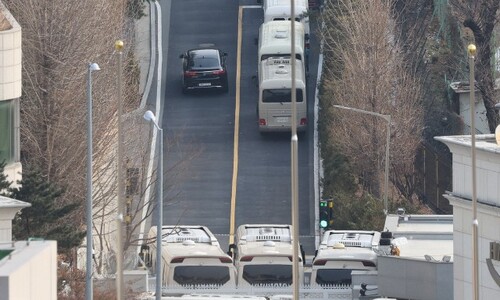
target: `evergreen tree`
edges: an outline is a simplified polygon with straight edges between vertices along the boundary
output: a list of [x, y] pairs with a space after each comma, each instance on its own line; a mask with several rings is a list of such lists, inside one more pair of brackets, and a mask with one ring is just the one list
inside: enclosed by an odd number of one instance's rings
[[48, 240], [58, 240], [58, 247], [60, 252], [65, 252], [73, 247], [78, 246], [85, 235], [85, 231], [80, 231], [75, 224], [63, 221], [68, 215], [81, 206], [77, 204], [59, 205], [57, 199], [64, 193], [64, 189], [58, 187], [45, 179], [39, 170], [24, 172], [19, 188], [10, 188], [10, 197], [19, 200], [30, 203], [33, 206], [23, 209], [13, 223], [13, 236], [19, 240], [25, 240], [31, 237], [41, 237]]
[[5, 161], [1, 161], [3, 162], [0, 162], [0, 195], [7, 196], [9, 196], [8, 189], [10, 186], [11, 184], [12, 183], [7, 180], [7, 176], [4, 173], [4, 169], [6, 164]]

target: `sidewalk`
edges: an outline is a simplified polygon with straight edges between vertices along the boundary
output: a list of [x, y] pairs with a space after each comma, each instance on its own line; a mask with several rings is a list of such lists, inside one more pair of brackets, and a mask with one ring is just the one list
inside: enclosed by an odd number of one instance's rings
[[149, 1], [144, 1], [144, 16], [135, 22], [135, 54], [136, 58], [139, 62], [140, 74], [140, 79], [139, 92], [141, 95], [144, 93], [147, 77], [149, 70], [150, 58], [150, 45], [151, 41], [150, 36], [150, 5]]

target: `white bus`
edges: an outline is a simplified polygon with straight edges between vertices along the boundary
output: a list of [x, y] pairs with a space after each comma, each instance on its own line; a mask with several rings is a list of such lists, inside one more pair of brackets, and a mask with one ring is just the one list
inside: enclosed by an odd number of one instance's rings
[[[291, 58], [289, 57], [270, 57], [260, 62], [259, 81], [259, 94], [257, 111], [258, 113], [258, 124], [260, 132], [281, 131], [290, 131], [292, 126], [292, 107], [291, 98], [292, 94], [291, 67]], [[297, 117], [296, 122], [298, 131], [305, 131], [308, 122], [307, 115], [306, 81], [303, 66], [297, 58], [296, 61], [296, 78], [295, 82], [296, 92], [296, 101]]]
[[[258, 54], [258, 62], [260, 68], [260, 62], [271, 57], [282, 57], [291, 56], [291, 21], [271, 21], [261, 24], [259, 31]], [[299, 22], [295, 22], [295, 53], [296, 57], [303, 65], [304, 70], [307, 66], [307, 57], [305, 49], [305, 43], [304, 26]]]
[[[222, 250], [217, 240], [207, 227], [203, 226], [170, 226], [164, 225], [162, 228], [162, 251], [163, 285], [169, 287], [188, 287], [205, 286], [227, 288], [235, 288], [236, 284], [236, 270], [233, 263], [233, 259]], [[149, 244], [148, 255], [150, 259], [153, 272], [156, 272], [156, 242]], [[148, 237], [150, 241], [156, 241], [157, 227], [155, 226], [150, 229]]]
[[[264, 23], [272, 21], [290, 21], [291, 15], [291, 11], [290, 0], [264, 0], [263, 5], [264, 19]], [[295, 0], [295, 20], [301, 23], [304, 27], [305, 41], [306, 46], [310, 45], [309, 44], [310, 28], [308, 12], [308, 0]]]
[[329, 230], [324, 233], [322, 241], [312, 263], [312, 270], [310, 282], [310, 286], [322, 286], [351, 285], [352, 280], [351, 275], [351, 271], [371, 271], [377, 269], [377, 255], [374, 249], [377, 249], [380, 241], [380, 233], [376, 231], [345, 231]]
[[[230, 246], [230, 251], [233, 255], [238, 275], [238, 287], [261, 286], [277, 285], [282, 286], [291, 285], [293, 282], [293, 262], [292, 225], [246, 224], [238, 227], [235, 238], [235, 244]], [[299, 260], [301, 283], [303, 279], [303, 261], [302, 254], [299, 252]]]

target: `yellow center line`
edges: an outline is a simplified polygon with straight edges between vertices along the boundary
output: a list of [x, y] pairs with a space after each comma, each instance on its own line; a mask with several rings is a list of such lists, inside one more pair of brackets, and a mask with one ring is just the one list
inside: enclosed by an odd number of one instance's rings
[[238, 32], [237, 45], [236, 78], [235, 112], [234, 133], [233, 167], [231, 198], [230, 219], [229, 245], [234, 243], [235, 223], [236, 194], [237, 187], [238, 165], [239, 157], [238, 159], [239, 135], [239, 127], [240, 105], [240, 89], [241, 67], [241, 56], [242, 34], [242, 23], [243, 7], [240, 5], [238, 15]]

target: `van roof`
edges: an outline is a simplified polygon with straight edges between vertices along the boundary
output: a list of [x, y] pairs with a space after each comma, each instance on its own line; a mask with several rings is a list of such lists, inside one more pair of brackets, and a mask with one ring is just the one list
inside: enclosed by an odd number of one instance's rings
[[[176, 257], [182, 257], [187, 258], [191, 257], [195, 258], [200, 257], [225, 257], [230, 258], [220, 247], [219, 243], [215, 237], [207, 227], [203, 226], [188, 226], [164, 225], [162, 228], [162, 250], [165, 260], [169, 262]], [[150, 230], [149, 237], [156, 236], [156, 226], [152, 226]]]
[[377, 255], [373, 249], [378, 247], [378, 245], [380, 238], [380, 232], [376, 231], [337, 230], [329, 230], [324, 233], [323, 238], [317, 253], [315, 260], [323, 259], [330, 260], [350, 260], [354, 261], [361, 260], [376, 260]]
[[342, 243], [346, 247], [370, 248], [377, 247], [379, 243], [380, 239], [380, 232], [376, 231], [367, 231], [345, 230], [329, 230], [324, 233], [322, 241], [320, 247], [332, 247], [338, 243]]
[[[290, 13], [290, 0], [265, 0], [263, 8], [266, 13], [270, 13], [272, 9], [272, 11], [273, 15], [275, 12], [280, 12], [281, 15], [286, 9], [288, 16]], [[308, 0], [295, 0], [295, 11], [298, 16], [300, 14], [308, 11]]]
[[[259, 33], [259, 57], [264, 54], [291, 54], [291, 28], [290, 21], [271, 21], [262, 24]], [[304, 28], [303, 24], [299, 22], [295, 22], [296, 37], [296, 52], [303, 55], [304, 51]]]
[[291, 225], [267, 224], [246, 224], [238, 227], [236, 235], [236, 241], [240, 256], [252, 255], [257, 256], [292, 256], [293, 252], [292, 235], [293, 233]]
[[[262, 73], [260, 79], [260, 84], [262, 88], [291, 88], [291, 64], [291, 59], [288, 55], [288, 57], [271, 57], [261, 61], [261, 65], [260, 72]], [[296, 88], [305, 88], [305, 79], [303, 69], [303, 65], [301, 61], [295, 58], [296, 74]]]

